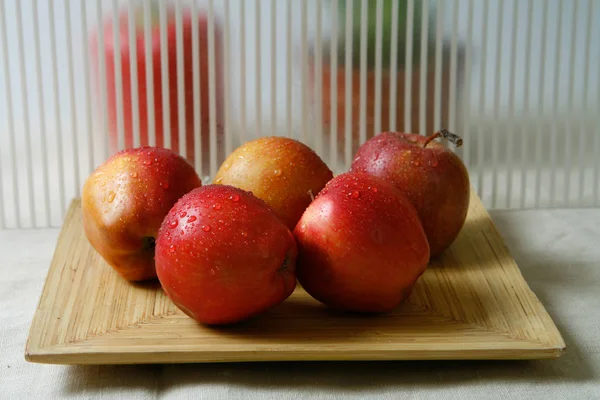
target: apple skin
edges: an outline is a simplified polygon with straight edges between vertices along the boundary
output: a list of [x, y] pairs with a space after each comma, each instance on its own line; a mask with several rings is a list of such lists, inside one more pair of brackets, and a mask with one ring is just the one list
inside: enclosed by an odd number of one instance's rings
[[179, 198], [196, 187], [201, 186], [201, 181], [194, 169], [187, 161], [170, 150], [149, 147], [124, 150], [114, 155], [101, 165], [89, 176], [84, 185], [82, 195], [82, 210], [84, 231], [92, 247], [124, 278], [131, 281], [140, 281], [156, 278], [154, 259], [154, 242], [163, 219]]
[[365, 172], [385, 179], [405, 194], [416, 208], [428, 238], [432, 258], [437, 257], [452, 244], [460, 232], [467, 216], [470, 196], [470, 183], [467, 169], [459, 157], [440, 143], [431, 141], [423, 148], [429, 137], [416, 134], [393, 132], [384, 132], [365, 142], [358, 150], [350, 170], [354, 172]]
[[284, 224], [262, 200], [243, 190], [225, 185], [207, 185], [192, 191], [179, 200], [166, 217], [160, 229], [156, 244], [156, 266], [158, 277], [165, 292], [184, 313], [199, 322], [212, 325], [235, 323], [257, 315], [282, 302], [294, 291], [296, 284], [295, 266], [298, 253], [295, 238]]
[[429, 249], [426, 237], [416, 211], [407, 198], [391, 185], [379, 178], [363, 173], [345, 173], [331, 180], [304, 213], [294, 231], [299, 247], [297, 274], [300, 284], [313, 297], [331, 308], [349, 311], [378, 313], [391, 311], [408, 297], [416, 281], [426, 269], [429, 259]]
[[332, 172], [319, 156], [309, 147], [298, 141], [283, 137], [263, 137], [240, 146], [228, 156], [215, 176], [215, 183], [229, 185], [249, 191], [266, 202], [285, 223], [289, 229], [293, 230], [301, 216], [312, 200], [333, 176]]

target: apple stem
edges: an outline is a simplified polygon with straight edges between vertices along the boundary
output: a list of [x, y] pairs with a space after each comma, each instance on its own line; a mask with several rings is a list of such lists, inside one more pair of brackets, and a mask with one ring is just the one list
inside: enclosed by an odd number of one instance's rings
[[423, 149], [424, 148], [431, 142], [436, 139], [441, 137], [444, 138], [455, 145], [456, 147], [460, 147], [461, 146], [463, 142], [462, 138], [457, 135], [452, 133], [445, 129], [440, 129], [440, 130], [436, 132], [432, 135], [428, 137], [426, 141], [423, 145]]

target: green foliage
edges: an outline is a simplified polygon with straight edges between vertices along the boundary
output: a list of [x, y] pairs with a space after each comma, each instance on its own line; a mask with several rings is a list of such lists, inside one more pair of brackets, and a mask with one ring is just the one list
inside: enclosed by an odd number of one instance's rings
[[[382, 4], [382, 21], [381, 25], [382, 41], [382, 63], [384, 67], [389, 65], [391, 56], [393, 3], [398, 2], [397, 58], [399, 67], [406, 63], [407, 28], [408, 0], [380, 0]], [[340, 27], [339, 41], [341, 50], [345, 49], [344, 33], [347, 3], [352, 3], [353, 21], [352, 39], [353, 65], [360, 65], [360, 51], [362, 11], [362, 0], [340, 0], [338, 12]], [[377, 0], [367, 0], [367, 63], [369, 67], [375, 66], [375, 57], [377, 30]], [[415, 65], [420, 62], [420, 55], [422, 31], [423, 1], [415, 0], [413, 12], [413, 28], [412, 42], [413, 52], [412, 61]], [[433, 11], [429, 12], [428, 46], [432, 45], [434, 37], [433, 15]]]

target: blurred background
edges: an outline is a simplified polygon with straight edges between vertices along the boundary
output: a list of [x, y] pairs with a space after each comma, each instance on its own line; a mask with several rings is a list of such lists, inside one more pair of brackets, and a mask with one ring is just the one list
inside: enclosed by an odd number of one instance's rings
[[172, 147], [190, 160], [208, 183], [227, 153], [243, 142], [265, 135], [293, 136], [314, 148], [337, 174], [346, 170], [358, 145], [379, 131], [396, 130], [430, 134], [443, 126], [464, 137], [464, 145], [456, 150], [468, 166], [472, 184], [488, 208], [592, 207], [600, 206], [600, 0], [313, 0], [125, 1], [93, 0], [0, 0], [0, 228], [59, 226], [70, 200], [80, 195], [82, 184], [94, 168], [119, 149], [144, 144]]

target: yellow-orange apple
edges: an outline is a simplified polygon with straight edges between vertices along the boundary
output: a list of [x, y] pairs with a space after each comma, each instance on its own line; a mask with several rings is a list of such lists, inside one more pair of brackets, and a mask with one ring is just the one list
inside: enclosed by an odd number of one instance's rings
[[215, 177], [215, 183], [229, 185], [250, 191], [256, 196], [265, 201], [286, 224], [289, 229], [293, 229], [304, 211], [312, 200], [332, 177], [332, 172], [317, 154], [311, 148], [300, 142], [286, 137], [263, 137], [242, 145], [229, 155], [220, 168]]
[[110, 265], [124, 278], [131, 281], [140, 281], [157, 277], [154, 261], [155, 240], [159, 228], [165, 216], [180, 197], [197, 187], [201, 186], [201, 181], [194, 169], [187, 161], [169, 149], [143, 147], [121, 151], [114, 155], [96, 169], [87, 179], [82, 192], [83, 227], [89, 242], [104, 259]]

